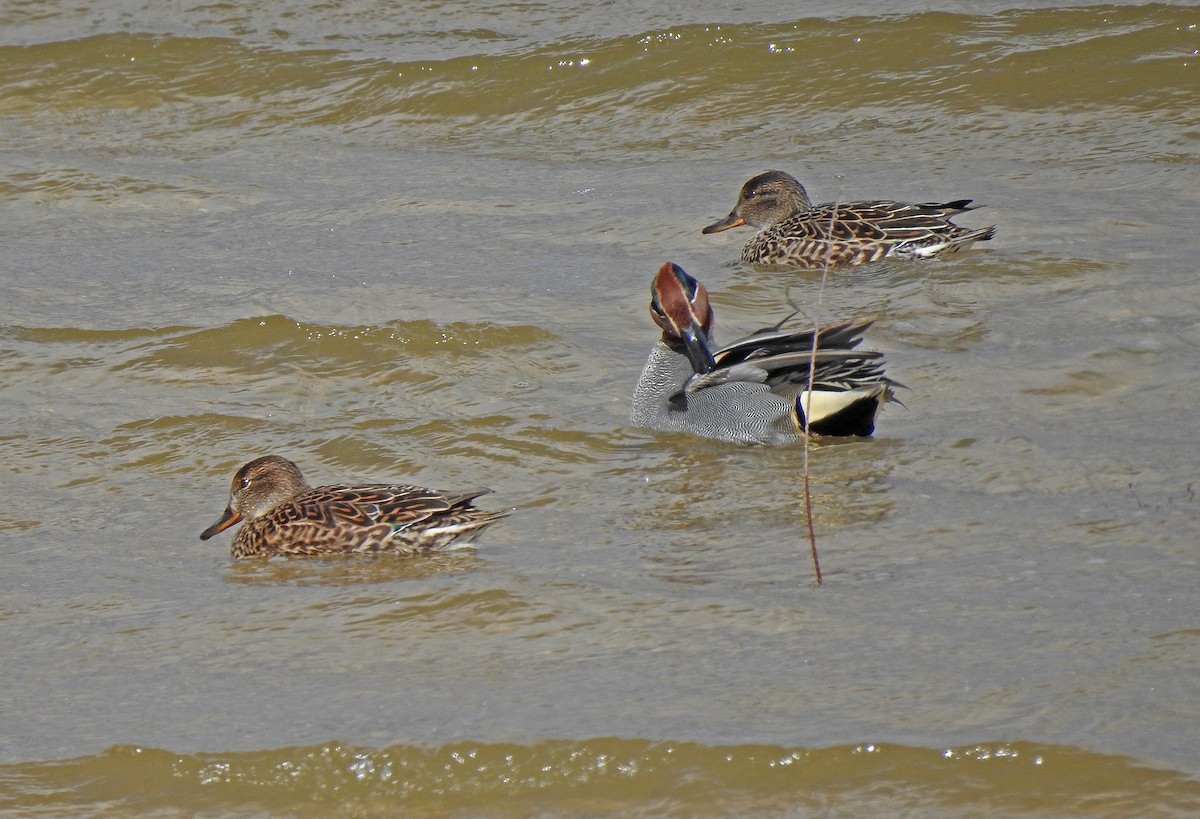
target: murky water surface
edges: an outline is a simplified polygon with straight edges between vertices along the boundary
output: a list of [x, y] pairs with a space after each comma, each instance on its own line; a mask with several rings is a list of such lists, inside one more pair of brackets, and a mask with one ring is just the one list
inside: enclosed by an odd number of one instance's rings
[[[631, 815], [1190, 815], [1200, 808], [1200, 510], [1195, 405], [1200, 383], [1200, 274], [1195, 255], [1200, 196], [1200, 10], [1183, 5], [1058, 6], [1039, 2], [982, 13], [976, 3], [814, 4], [803, 18], [778, 3], [251, 3], [238, 6], [42, 0], [0, 5], [0, 196], [5, 214], [0, 331], [4, 682], [0, 689], [0, 806], [25, 814], [392, 814]], [[630, 428], [627, 399], [656, 332], [646, 312], [650, 277], [669, 258], [707, 283], [725, 337], [778, 320], [796, 305], [809, 319], [874, 318], [866, 343], [887, 353], [889, 374], [909, 387], [881, 418], [874, 440], [816, 443], [810, 454], [814, 518], [826, 583], [816, 588], [805, 538], [801, 449], [753, 449]], [[370, 559], [232, 564], [226, 539], [196, 539], [222, 510], [233, 470], [266, 451], [296, 459], [314, 482], [403, 479], [435, 486], [491, 485], [483, 505], [517, 510], [470, 551], [421, 560]], [[996, 240], [948, 261], [890, 263], [829, 275], [754, 272], [736, 263], [744, 232], [701, 236], [749, 176], [775, 166], [796, 174], [819, 202], [838, 198], [973, 199], [987, 206], [958, 221], [998, 225]]]

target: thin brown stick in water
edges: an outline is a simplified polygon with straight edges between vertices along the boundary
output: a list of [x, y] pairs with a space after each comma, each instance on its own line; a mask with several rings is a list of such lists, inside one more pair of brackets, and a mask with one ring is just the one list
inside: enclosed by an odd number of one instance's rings
[[814, 332], [811, 346], [807, 390], [809, 405], [803, 408], [806, 426], [803, 444], [803, 473], [804, 503], [810, 549], [815, 574], [816, 584], [819, 588], [823, 581], [813, 519], [809, 456], [810, 444], [810, 411], [815, 377], [816, 357], [820, 327], [820, 311], [825, 286], [831, 262], [837, 212], [836, 200], [831, 209], [830, 226], [822, 272], [814, 314]]

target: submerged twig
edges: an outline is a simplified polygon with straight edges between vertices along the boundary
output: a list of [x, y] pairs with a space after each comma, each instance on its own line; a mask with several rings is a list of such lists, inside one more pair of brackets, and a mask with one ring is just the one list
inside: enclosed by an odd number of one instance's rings
[[807, 389], [808, 405], [803, 408], [805, 420], [805, 433], [803, 441], [803, 482], [804, 504], [810, 550], [815, 576], [816, 586], [821, 586], [823, 581], [812, 511], [811, 477], [809, 457], [811, 433], [809, 421], [815, 378], [816, 359], [820, 329], [820, 315], [824, 290], [832, 258], [833, 242], [838, 202], [834, 201], [830, 214], [830, 226], [822, 268], [822, 272], [813, 314], [814, 330], [811, 343]]

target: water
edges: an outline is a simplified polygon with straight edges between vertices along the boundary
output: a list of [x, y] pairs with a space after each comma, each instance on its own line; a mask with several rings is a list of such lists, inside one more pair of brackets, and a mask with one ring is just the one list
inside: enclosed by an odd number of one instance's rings
[[[39, 2], [0, 6], [0, 192], [6, 211], [0, 339], [4, 670], [0, 699], [0, 805], [11, 814], [302, 813], [664, 814], [1191, 815], [1200, 805], [1200, 716], [1195, 404], [1200, 280], [1193, 259], [1198, 194], [1196, 97], [1200, 14], [1186, 6], [1011, 7], [980, 14], [975, 4], [814, 5], [802, 16], [776, 4], [254, 3], [241, 6]], [[909, 390], [881, 416], [874, 440], [822, 442], [811, 451], [814, 516], [826, 584], [816, 588], [804, 538], [800, 450], [747, 448], [629, 428], [627, 399], [656, 333], [647, 313], [650, 278], [670, 258], [709, 286], [723, 339], [779, 319], [796, 304], [805, 316], [874, 318], [867, 340]], [[403, 479], [435, 486], [491, 485], [482, 505], [517, 511], [483, 535], [476, 551], [428, 559], [231, 563], [225, 537], [201, 544], [239, 464], [269, 451], [295, 459], [314, 482]], [[836, 273], [759, 273], [736, 264], [744, 231], [701, 237], [698, 229], [728, 212], [743, 181], [768, 167], [793, 172], [815, 198], [974, 199], [987, 207], [958, 221], [998, 226], [997, 239], [944, 262], [887, 264]]]

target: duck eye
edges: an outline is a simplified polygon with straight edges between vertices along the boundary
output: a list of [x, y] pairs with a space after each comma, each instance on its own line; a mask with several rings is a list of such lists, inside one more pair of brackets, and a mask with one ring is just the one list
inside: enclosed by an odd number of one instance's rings
[[240, 489], [246, 489], [250, 485], [251, 481], [249, 477], [243, 477], [240, 482]]

